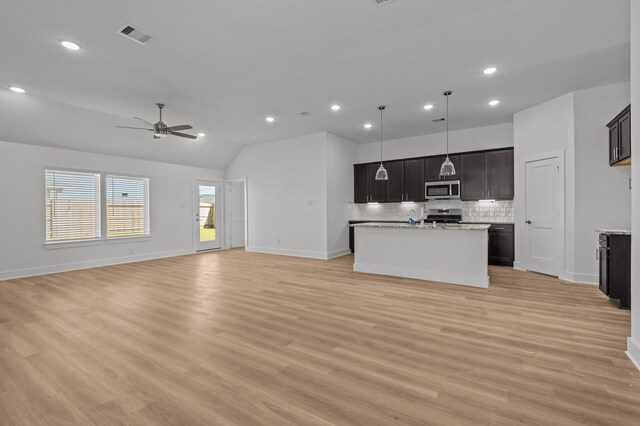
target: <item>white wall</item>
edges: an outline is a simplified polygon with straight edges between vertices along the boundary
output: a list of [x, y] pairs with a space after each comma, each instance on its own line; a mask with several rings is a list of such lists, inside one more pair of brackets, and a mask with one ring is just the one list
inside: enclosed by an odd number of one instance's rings
[[248, 250], [317, 258], [326, 258], [327, 249], [327, 164], [326, 133], [322, 132], [283, 140], [256, 144], [245, 147], [226, 169], [226, 179], [247, 178], [248, 216]]
[[353, 201], [353, 165], [356, 161], [357, 151], [356, 145], [331, 133], [327, 133], [327, 240], [327, 249], [329, 258], [350, 252], [349, 247], [349, 235], [348, 222], [350, 215], [349, 203]]
[[518, 113], [514, 117], [515, 197], [514, 201], [516, 230], [516, 267], [526, 269], [525, 250], [525, 160], [528, 156], [563, 150], [565, 157], [564, 167], [565, 185], [565, 212], [563, 260], [561, 266], [561, 278], [577, 282], [598, 283], [598, 266], [594, 255], [598, 243], [595, 228], [629, 229], [631, 224], [631, 195], [628, 188], [630, 172], [629, 167], [608, 167], [608, 131], [606, 124], [629, 104], [629, 82], [574, 92]]
[[261, 143], [248, 146], [235, 158], [226, 170], [226, 180], [247, 178], [248, 216], [248, 250], [276, 254], [325, 259], [348, 253], [348, 235], [349, 203], [353, 196], [353, 165], [356, 155], [355, 145], [326, 131], [314, 134], [277, 141]]
[[595, 258], [595, 253], [598, 243], [594, 229], [631, 229], [631, 193], [629, 189], [630, 166], [610, 167], [608, 163], [608, 129], [605, 125], [630, 103], [630, 83], [624, 83], [574, 92], [575, 157], [575, 253], [574, 269], [577, 281], [597, 282], [598, 270], [598, 263]]
[[[32, 275], [146, 259], [184, 254], [193, 252], [193, 179], [222, 180], [223, 173], [219, 171], [69, 150], [4, 142], [0, 142], [0, 199], [2, 203], [0, 210], [0, 279]], [[51, 249], [44, 246], [45, 232], [44, 167], [56, 167], [111, 172], [146, 176], [150, 178], [150, 225], [151, 237], [147, 239], [114, 243], [101, 242], [94, 245]]]
[[[636, 238], [640, 230], [640, 161], [635, 160], [632, 164], [632, 177], [633, 181], [632, 198], [632, 296], [631, 312], [632, 318], [632, 329], [631, 336], [628, 341], [628, 349], [627, 353], [640, 370], [640, 239]], [[640, 115], [637, 110], [640, 105], [640, 0], [631, 0], [631, 103], [636, 112], [632, 112], [632, 155], [638, 156], [640, 152]]]
[[[450, 132], [449, 143], [450, 152], [461, 152], [508, 147], [513, 147], [513, 123], [502, 124], [454, 131]], [[444, 154], [446, 150], [446, 133], [439, 133], [384, 141], [383, 152], [383, 159], [387, 160], [436, 155]], [[380, 142], [365, 144], [358, 144], [357, 163], [380, 161]]]
[[[574, 127], [573, 94], [568, 94], [518, 113], [514, 114], [514, 171], [515, 187], [514, 208], [515, 230], [515, 263], [514, 267], [526, 269], [525, 260], [525, 190], [525, 173], [524, 162], [526, 158], [534, 155], [557, 151], [565, 151], [565, 211], [567, 218], [574, 214], [567, 207], [573, 205], [574, 194], [573, 187], [573, 153]], [[566, 230], [564, 243], [568, 250], [560, 249], [567, 259], [573, 259], [573, 232], [571, 223], [567, 219], [568, 229]], [[573, 269], [573, 261], [568, 261], [566, 267], [563, 259], [561, 268], [568, 267]]]

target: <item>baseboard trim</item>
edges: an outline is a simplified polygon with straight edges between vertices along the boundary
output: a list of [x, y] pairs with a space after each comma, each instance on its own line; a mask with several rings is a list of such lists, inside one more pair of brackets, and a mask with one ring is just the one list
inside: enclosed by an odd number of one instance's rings
[[514, 261], [513, 268], [513, 269], [521, 271], [525, 271], [526, 273], [526, 268], [524, 267], [520, 261]]
[[140, 255], [113, 258], [101, 259], [79, 262], [57, 265], [52, 265], [43, 267], [20, 269], [21, 270], [0, 271], [0, 281], [12, 279], [22, 278], [85, 269], [137, 262], [185, 255], [194, 254], [194, 249], [182, 249], [162, 252], [158, 252]]
[[628, 343], [627, 347], [627, 351], [625, 352], [627, 356], [639, 371], [640, 369], [640, 344], [637, 344], [632, 337], [628, 337], [627, 342]]
[[599, 276], [591, 274], [584, 274], [567, 271], [566, 270], [560, 278], [564, 280], [569, 281], [573, 283], [589, 285], [599, 285]]
[[344, 256], [348, 254], [351, 254], [351, 252], [350, 248], [346, 248], [344, 249], [338, 250], [331, 252], [329, 252], [327, 258], [329, 259], [333, 259], [339, 257]]
[[282, 249], [266, 247], [252, 246], [248, 246], [244, 249], [249, 252], [253, 252], [260, 253], [277, 255], [295, 257], [309, 258], [313, 259], [328, 260], [328, 253], [324, 252], [317, 252], [298, 250]]

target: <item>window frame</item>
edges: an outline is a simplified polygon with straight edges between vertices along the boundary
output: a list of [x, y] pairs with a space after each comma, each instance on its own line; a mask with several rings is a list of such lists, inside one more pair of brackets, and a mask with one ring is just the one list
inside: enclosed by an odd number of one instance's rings
[[[106, 242], [115, 242], [134, 239], [136, 240], [143, 239], [147, 239], [151, 237], [151, 220], [150, 216], [151, 204], [151, 179], [147, 176], [108, 172], [104, 172], [104, 208], [102, 212], [104, 223], [104, 228], [103, 237]], [[108, 207], [107, 196], [107, 177], [139, 179], [146, 180], [146, 187], [145, 200], [146, 231], [145, 233], [137, 235], [129, 235], [108, 237], [108, 224], [107, 211]]]
[[[44, 182], [44, 210], [43, 214], [44, 220], [44, 231], [43, 233], [45, 246], [53, 247], [58, 246], [83, 245], [94, 245], [102, 240], [102, 236], [104, 231], [102, 217], [102, 199], [103, 181], [101, 172], [94, 170], [78, 169], [58, 167], [45, 167], [43, 172]], [[99, 237], [75, 239], [71, 239], [56, 241], [52, 241], [48, 240], [46, 231], [47, 211], [47, 203], [48, 199], [47, 188], [47, 172], [49, 171], [53, 172], [86, 174], [97, 175], [99, 180], [99, 188], [97, 201], [99, 214], [97, 223], [99, 224], [100, 230]]]
[[[70, 248], [76, 247], [95, 246], [105, 244], [114, 244], [138, 241], [146, 241], [152, 238], [151, 229], [151, 177], [144, 175], [104, 171], [92, 169], [84, 169], [56, 166], [45, 166], [42, 173], [44, 208], [41, 215], [44, 219], [44, 229], [41, 235], [45, 236], [43, 245], [47, 249]], [[47, 171], [82, 173], [99, 175], [100, 182], [99, 199], [99, 212], [100, 234], [99, 238], [66, 240], [60, 241], [48, 241], [46, 236], [47, 186]], [[147, 179], [146, 207], [146, 211], [148, 227], [148, 233], [136, 235], [108, 237], [107, 220], [107, 176], [126, 178]]]

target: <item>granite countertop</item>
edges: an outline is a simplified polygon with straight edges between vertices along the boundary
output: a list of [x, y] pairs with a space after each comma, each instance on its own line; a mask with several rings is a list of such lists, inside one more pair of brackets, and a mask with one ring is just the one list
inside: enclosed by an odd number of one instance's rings
[[601, 229], [596, 229], [595, 231], [600, 234], [615, 235], [631, 235], [631, 231], [627, 230], [621, 230]]
[[485, 231], [489, 229], [491, 225], [485, 224], [437, 224], [435, 227], [431, 224], [423, 224], [410, 225], [407, 223], [394, 223], [372, 222], [357, 224], [351, 224], [350, 227], [367, 228], [375, 228], [398, 229], [434, 230], [464, 230]]
[[496, 220], [476, 219], [473, 219], [469, 220], [464, 220], [459, 223], [461, 224], [514, 224], [514, 221]]

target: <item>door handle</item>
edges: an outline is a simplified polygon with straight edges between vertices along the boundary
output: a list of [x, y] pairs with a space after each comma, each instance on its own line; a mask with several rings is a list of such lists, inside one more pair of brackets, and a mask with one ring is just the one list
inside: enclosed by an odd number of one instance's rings
[[532, 221], [530, 220], [526, 220], [526, 224], [532, 224]]

